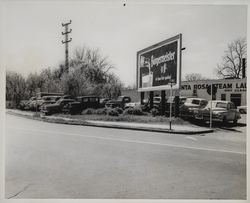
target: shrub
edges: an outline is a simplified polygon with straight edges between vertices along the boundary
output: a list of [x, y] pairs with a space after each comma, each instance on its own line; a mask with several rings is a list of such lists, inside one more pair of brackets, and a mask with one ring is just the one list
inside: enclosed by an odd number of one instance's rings
[[129, 114], [130, 115], [145, 115], [141, 108], [139, 107], [135, 107], [133, 108], [129, 108], [125, 109], [124, 114], [125, 115]]
[[119, 107], [116, 107], [115, 110], [120, 114], [124, 113], [123, 112], [123, 109]]
[[133, 113], [133, 108], [126, 108], [123, 113], [125, 115], [129, 115], [127, 114], [132, 115]]
[[108, 109], [107, 110], [107, 114], [111, 116], [119, 116], [119, 112], [118, 111], [115, 107], [115, 109], [110, 108]]
[[159, 115], [159, 110], [155, 108], [154, 107], [151, 111], [152, 116], [155, 117], [157, 115]]
[[105, 108], [101, 108], [96, 110], [96, 114], [101, 115], [106, 115], [107, 113], [107, 109]]
[[133, 110], [133, 115], [144, 115], [144, 113], [140, 107], [134, 107]]
[[86, 109], [82, 111], [82, 115], [90, 115], [95, 113], [95, 109], [89, 108], [87, 109]]

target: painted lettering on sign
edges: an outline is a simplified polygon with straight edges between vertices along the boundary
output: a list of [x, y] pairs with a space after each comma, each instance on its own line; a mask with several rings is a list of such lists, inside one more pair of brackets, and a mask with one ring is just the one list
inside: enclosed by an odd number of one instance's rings
[[[217, 89], [224, 89], [226, 91], [232, 91], [233, 88], [238, 89], [239, 92], [241, 88], [241, 91], [246, 91], [247, 85], [246, 87], [246, 82], [241, 82], [243, 83], [234, 83], [236, 85], [233, 85], [233, 83], [218, 83], [213, 84]], [[211, 84], [205, 83], [207, 84], [203, 83], [205, 84], [193, 84], [193, 86], [189, 85], [182, 85], [181, 89], [184, 90], [192, 90], [192, 89], [194, 90], [207, 89]]]

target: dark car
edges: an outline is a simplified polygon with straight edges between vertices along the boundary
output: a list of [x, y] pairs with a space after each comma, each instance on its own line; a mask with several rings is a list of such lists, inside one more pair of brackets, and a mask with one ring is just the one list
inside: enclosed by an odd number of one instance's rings
[[105, 107], [110, 108], [114, 108], [118, 107], [120, 108], [124, 108], [126, 103], [130, 103], [131, 102], [131, 98], [128, 96], [119, 96], [117, 100], [111, 100], [106, 103]]
[[100, 98], [95, 96], [80, 96], [78, 97], [77, 97], [75, 102], [72, 102], [68, 104], [64, 107], [64, 112], [67, 112], [71, 114], [77, 114], [81, 113], [84, 109], [91, 108], [95, 109], [100, 107]]
[[56, 103], [60, 98], [61, 100], [61, 96], [44, 96], [42, 99], [42, 102], [41, 100], [38, 107], [40, 110], [44, 107], [43, 106], [50, 104], [52, 104]]
[[[177, 97], [173, 96], [165, 99], [165, 115], [169, 115], [170, 113], [170, 103], [172, 103], [172, 114], [175, 114], [177, 99]], [[156, 110], [161, 111], [162, 105], [162, 100], [160, 96], [157, 96], [153, 98], [153, 108], [158, 109]], [[150, 111], [150, 101], [149, 99], [145, 99], [143, 102], [144, 104], [142, 106], [143, 111]], [[182, 96], [180, 97], [179, 98], [179, 106], [183, 105], [187, 98]]]
[[99, 105], [100, 103], [100, 108], [104, 108], [107, 102], [111, 100], [112, 99], [106, 98], [101, 98], [100, 101]]
[[59, 113], [63, 112], [63, 110], [64, 106], [70, 103], [75, 102], [75, 100], [71, 99], [59, 99], [55, 104], [51, 104], [45, 105], [41, 108], [41, 112], [44, 113], [46, 114], [44, 115], [49, 115], [57, 113]]

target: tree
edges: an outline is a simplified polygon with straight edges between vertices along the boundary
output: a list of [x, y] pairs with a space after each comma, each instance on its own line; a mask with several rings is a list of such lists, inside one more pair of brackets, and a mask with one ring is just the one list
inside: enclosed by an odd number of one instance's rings
[[247, 48], [246, 39], [247, 38], [240, 38], [236, 40], [235, 40], [231, 43], [228, 46], [222, 59], [222, 61], [221, 65], [217, 65], [217, 69], [216, 70], [218, 77], [223, 78], [241, 78], [242, 76], [242, 59], [246, 57]]
[[110, 73], [110, 70], [115, 67], [108, 61], [107, 57], [103, 57], [97, 49], [91, 49], [86, 47], [82, 47], [75, 50], [74, 54], [70, 62], [70, 67], [69, 72], [64, 73], [62, 79], [62, 84], [64, 91], [74, 95], [91, 95], [91, 94], [100, 96], [111, 97], [115, 97], [119, 94], [121, 86], [118, 78], [114, 74]]
[[34, 96], [35, 96], [36, 93], [39, 88], [41, 90], [44, 83], [44, 81], [42, 79], [40, 74], [34, 73], [30, 73], [27, 78], [26, 81], [26, 86], [28, 93], [29, 97]]
[[6, 99], [7, 101], [11, 101], [15, 104], [13, 105], [16, 106], [20, 103], [20, 101], [26, 97], [25, 92], [25, 79], [21, 76], [23, 75], [14, 72], [8, 71], [6, 73]]
[[202, 80], [206, 80], [207, 78], [202, 76], [201, 74], [197, 73], [189, 73], [191, 74], [186, 74], [185, 76], [185, 80], [188, 81], [193, 81]]

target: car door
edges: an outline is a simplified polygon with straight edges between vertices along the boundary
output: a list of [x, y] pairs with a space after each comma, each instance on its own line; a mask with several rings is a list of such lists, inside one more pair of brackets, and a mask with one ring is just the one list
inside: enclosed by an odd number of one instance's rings
[[228, 104], [229, 107], [228, 112], [228, 120], [234, 120], [234, 119], [236, 115], [236, 109], [234, 104], [230, 102]]

